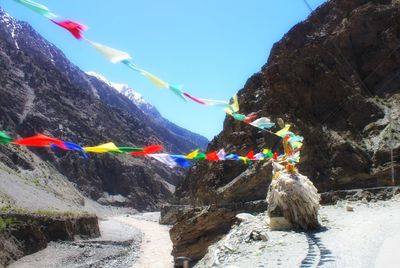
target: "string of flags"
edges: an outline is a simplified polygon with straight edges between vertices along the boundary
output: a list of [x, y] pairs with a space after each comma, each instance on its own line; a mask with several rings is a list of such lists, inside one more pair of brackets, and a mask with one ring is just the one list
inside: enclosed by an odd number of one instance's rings
[[186, 168], [190, 166], [190, 161], [196, 160], [217, 161], [225, 161], [230, 160], [248, 162], [265, 160], [272, 161], [286, 162], [293, 165], [299, 162], [300, 158], [300, 150], [303, 144], [303, 137], [297, 135], [290, 131], [290, 126], [288, 123], [275, 133], [268, 130], [276, 125], [268, 117], [258, 117], [257, 113], [252, 113], [245, 115], [239, 113], [239, 108], [238, 97], [234, 96], [231, 101], [225, 101], [200, 98], [196, 97], [185, 91], [183, 86], [178, 84], [171, 84], [166, 82], [150, 72], [138, 67], [133, 61], [129, 53], [109, 47], [100, 43], [92, 41], [84, 37], [83, 32], [89, 28], [82, 24], [61, 17], [52, 12], [45, 6], [31, 0], [13, 0], [16, 2], [47, 18], [52, 22], [70, 32], [76, 39], [85, 41], [98, 52], [112, 63], [121, 63], [145, 77], [158, 88], [164, 89], [168, 89], [179, 98], [185, 101], [189, 100], [202, 105], [221, 107], [229, 117], [230, 116], [235, 120], [239, 121], [260, 129], [265, 130], [282, 138], [284, 147], [284, 154], [273, 153], [268, 149], [263, 149], [261, 152], [255, 153], [251, 150], [247, 155], [243, 156], [235, 154], [227, 154], [223, 149], [216, 151], [206, 153], [196, 150], [185, 155], [177, 155], [160, 152], [164, 149], [162, 145], [151, 145], [143, 148], [129, 147], [118, 147], [112, 142], [90, 147], [83, 147], [73, 142], [65, 141], [39, 134], [35, 136], [14, 140], [5, 133], [0, 131], [0, 144], [12, 144], [21, 146], [36, 147], [49, 147], [58, 149], [79, 152], [85, 159], [89, 158], [88, 153], [96, 153], [129, 154], [135, 156], [147, 156], [163, 163], [171, 167], [180, 166]]
[[[283, 129], [287, 133], [293, 134], [293, 136], [285, 135], [289, 149], [285, 150], [285, 154], [274, 153], [269, 149], [264, 149], [260, 152], [256, 153], [253, 151], [248, 152], [244, 157], [236, 154], [227, 154], [224, 149], [219, 150], [206, 153], [202, 152], [198, 149], [191, 152], [185, 155], [178, 155], [174, 154], [160, 153], [164, 148], [162, 145], [150, 145], [142, 148], [136, 147], [118, 147], [115, 143], [111, 142], [89, 147], [83, 147], [75, 143], [58, 139], [41, 134], [29, 137], [13, 140], [9, 135], [4, 132], [0, 131], [0, 144], [11, 144], [29, 147], [40, 147], [60, 149], [70, 151], [75, 151], [81, 154], [85, 159], [89, 158], [87, 153], [95, 153], [100, 154], [104, 153], [121, 154], [129, 154], [133, 156], [146, 156], [159, 161], [171, 167], [176, 167], [178, 166], [186, 168], [190, 167], [190, 160], [225, 161], [229, 160], [242, 161], [245, 163], [250, 163], [254, 161], [272, 160], [277, 161], [286, 161], [290, 163], [295, 164], [299, 162], [300, 158], [299, 150], [302, 146], [301, 137], [295, 135], [287, 130]], [[284, 131], [278, 131], [283, 135]]]
[[275, 123], [271, 123], [269, 119], [264, 117], [260, 118], [255, 114], [247, 115], [239, 114], [239, 107], [237, 102], [237, 98], [235, 95], [233, 102], [200, 98], [194, 96], [185, 91], [183, 85], [171, 84], [166, 82], [150, 72], [139, 67], [133, 62], [130, 54], [126, 52], [116, 49], [107, 46], [90, 40], [84, 37], [83, 32], [89, 28], [82, 24], [61, 17], [52, 12], [45, 6], [31, 0], [13, 0], [16, 2], [47, 18], [52, 22], [70, 32], [76, 39], [85, 41], [113, 64], [121, 63], [145, 77], [158, 88], [163, 89], [168, 89], [180, 99], [185, 101], [190, 100], [198, 104], [210, 106], [223, 107], [226, 113], [234, 118], [235, 120], [242, 121], [248, 124], [261, 129], [267, 129], [273, 127]]

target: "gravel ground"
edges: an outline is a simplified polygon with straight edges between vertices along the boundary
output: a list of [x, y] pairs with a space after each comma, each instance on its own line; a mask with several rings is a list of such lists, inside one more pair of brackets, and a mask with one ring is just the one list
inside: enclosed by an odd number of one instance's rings
[[[375, 203], [359, 202], [340, 202], [334, 206], [323, 206], [320, 211], [320, 219], [324, 227], [321, 231], [317, 232], [272, 231], [268, 229], [265, 213], [254, 216], [245, 214], [240, 225], [236, 225], [227, 236], [209, 248], [209, 253], [195, 267], [227, 267], [231, 268], [246, 267], [341, 267], [361, 268], [376, 267], [399, 267], [397, 253], [400, 242], [400, 199], [394, 199], [389, 201], [380, 201]], [[52, 243], [44, 250], [13, 263], [10, 267], [111, 267], [115, 268], [124, 267], [172, 267], [171, 244], [168, 234], [169, 226], [160, 226], [157, 222], [159, 213], [145, 213], [136, 215], [114, 216], [100, 222], [102, 236], [95, 240], [56, 243]]]
[[210, 247], [207, 255], [198, 263], [196, 267], [278, 267], [347, 267], [354, 268], [383, 267], [387, 268], [399, 267], [397, 253], [400, 242], [400, 199], [387, 201], [380, 201], [375, 203], [359, 202], [340, 202], [334, 206], [325, 206], [321, 208], [320, 213], [321, 221], [324, 227], [321, 231], [312, 233], [285, 231], [272, 231], [268, 229], [265, 219], [265, 214], [260, 214], [254, 217], [249, 216], [239, 226], [235, 226], [225, 238]]
[[79, 240], [72, 242], [51, 242], [46, 249], [31, 255], [26, 256], [10, 265], [11, 268], [35, 268], [39, 267], [48, 268], [64, 267], [69, 268], [76, 268], [103, 267], [107, 268], [130, 267], [137, 260], [141, 243], [143, 237], [143, 233], [137, 229], [114, 218], [100, 221], [99, 225], [101, 233], [101, 237], [90, 240]]
[[[79, 240], [71, 242], [51, 242], [46, 249], [31, 255], [25, 257], [10, 265], [11, 268], [56, 268], [60, 267], [73, 268], [86, 268], [93, 267], [116, 268], [136, 267], [145, 268], [166, 268], [173, 267], [173, 260], [170, 254], [172, 248], [172, 244], [169, 237], [169, 227], [158, 224], [160, 212], [152, 212], [154, 213], [128, 214], [108, 217], [103, 220], [99, 221], [99, 225], [101, 233], [101, 237], [89, 240]], [[107, 211], [104, 207], [104, 214], [113, 215], [120, 210]]]

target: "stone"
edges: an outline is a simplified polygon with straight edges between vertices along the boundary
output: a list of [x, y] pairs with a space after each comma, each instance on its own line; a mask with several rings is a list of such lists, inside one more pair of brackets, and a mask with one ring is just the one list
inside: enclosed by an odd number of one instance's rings
[[347, 207], [346, 205], [346, 211], [350, 212], [354, 212], [354, 208], [353, 207], [348, 205]]
[[236, 215], [236, 218], [241, 222], [248, 222], [254, 220], [255, 217], [252, 215], [248, 213], [240, 213]]
[[249, 236], [249, 239], [256, 241], [268, 241], [269, 238], [267, 234], [265, 233], [267, 232], [257, 231], [259, 230], [255, 230], [251, 231], [251, 232]]

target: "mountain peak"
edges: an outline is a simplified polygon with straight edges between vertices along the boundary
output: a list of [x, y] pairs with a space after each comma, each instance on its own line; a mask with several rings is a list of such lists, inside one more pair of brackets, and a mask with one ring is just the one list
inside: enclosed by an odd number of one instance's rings
[[118, 83], [110, 81], [104, 76], [103, 75], [93, 71], [89, 71], [85, 73], [90, 76], [94, 77], [103, 82], [120, 93], [127, 97], [136, 105], [143, 110], [145, 110], [156, 109], [152, 105], [145, 101], [141, 94], [136, 91], [130, 87], [129, 86], [128, 84]]

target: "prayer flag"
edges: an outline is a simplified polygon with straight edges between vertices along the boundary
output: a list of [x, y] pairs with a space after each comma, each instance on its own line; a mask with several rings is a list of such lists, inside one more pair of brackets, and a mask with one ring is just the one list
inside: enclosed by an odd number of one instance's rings
[[199, 150], [198, 149], [186, 155], [185, 158], [189, 159], [193, 159], [199, 154]]
[[156, 76], [147, 71], [143, 70], [140, 70], [141, 74], [148, 78], [156, 87], [161, 88], [169, 88], [169, 84], [166, 82], [162, 80]]
[[190, 166], [190, 162], [184, 157], [186, 156], [180, 155], [171, 155], [171, 156], [176, 163], [178, 165], [184, 168], [189, 168]]
[[206, 155], [206, 160], [211, 161], [218, 161], [219, 159], [219, 158], [216, 151], [212, 152], [211, 152], [207, 154]]
[[12, 138], [5, 133], [0, 131], [0, 143], [7, 144], [11, 142]]
[[53, 144], [63, 149], [67, 149], [66, 148], [63, 141], [53, 138], [46, 136], [42, 134], [38, 134], [38, 135], [26, 138], [23, 138], [16, 141], [14, 141], [14, 144], [25, 146], [36, 147], [49, 147]]
[[40, 14], [47, 18], [52, 19], [50, 18], [55, 18], [58, 16], [53, 13], [45, 6], [43, 5], [30, 0], [13, 0], [19, 3]]
[[84, 147], [83, 150], [87, 152], [98, 153], [105, 153], [109, 152], [113, 153], [116, 152], [121, 152], [118, 148], [113, 142], [109, 142], [109, 143], [102, 144], [94, 147]]
[[279, 131], [275, 133], [278, 136], [282, 137], [282, 138], [290, 133], [289, 130], [291, 126], [292, 125], [286, 124], [284, 128], [283, 128]]
[[70, 20], [60, 21], [50, 20], [54, 23], [67, 30], [77, 39], [81, 39], [82, 37], [82, 32], [86, 30], [87, 30], [87, 26], [71, 21]]
[[187, 101], [182, 90], [183, 90], [183, 86], [179, 85], [169, 85], [169, 89], [180, 98], [184, 100], [185, 101]]
[[85, 40], [94, 48], [110, 61], [110, 62], [115, 63], [123, 62], [127, 60], [131, 59], [131, 57], [128, 53], [109, 47], [106, 46], [99, 43], [93, 42], [89, 40]]
[[258, 128], [263, 129], [268, 129], [273, 127], [274, 125], [275, 127], [275, 123], [272, 123], [269, 118], [263, 117], [258, 119], [255, 120], [255, 121], [248, 123], [251, 125]]
[[168, 154], [148, 154], [148, 156], [153, 158], [165, 164], [171, 168], [173, 168], [177, 166], [177, 164], [175, 160]]
[[225, 153], [224, 149], [221, 149], [217, 154], [217, 155], [220, 161], [221, 160], [225, 160], [226, 153]]

